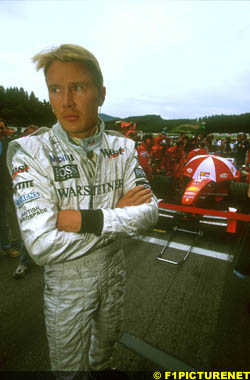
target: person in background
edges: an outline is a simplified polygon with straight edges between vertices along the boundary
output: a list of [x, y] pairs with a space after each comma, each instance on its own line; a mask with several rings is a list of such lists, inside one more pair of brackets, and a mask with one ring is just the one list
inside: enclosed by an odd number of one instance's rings
[[[20, 246], [20, 250], [21, 256], [20, 254], [19, 264], [13, 275], [14, 279], [20, 279], [24, 278], [29, 270], [31, 269], [31, 265], [32, 261], [25, 247], [23, 240], [22, 239]], [[30, 125], [24, 130], [23, 135], [23, 136], [27, 136], [37, 131], [39, 127], [38, 127], [34, 125]]]
[[164, 137], [164, 138], [159, 141], [158, 140], [158, 144], [154, 144], [152, 148], [152, 158], [151, 162], [152, 172], [153, 175], [161, 175], [161, 174], [165, 175], [166, 173], [166, 161], [168, 157], [168, 149], [170, 148], [170, 144], [168, 143], [168, 139]]
[[[12, 185], [11, 178], [8, 171], [6, 163], [6, 156], [8, 144], [8, 130], [6, 121], [0, 117], [0, 176], [1, 180], [0, 193], [0, 242], [1, 244], [0, 251], [2, 255], [6, 255], [13, 258], [19, 257], [20, 253], [18, 249], [10, 240], [9, 231], [11, 226], [13, 232], [13, 230], [16, 225], [15, 231], [12, 235], [12, 238], [18, 240], [19, 236], [15, 233], [18, 226], [15, 208], [13, 204], [12, 193]], [[14, 208], [14, 216], [10, 219], [11, 212]], [[16, 218], [13, 222], [12, 218]]]
[[211, 153], [215, 153], [217, 150], [217, 142], [216, 138], [213, 134], [209, 134], [210, 144], [211, 142], [210, 150], [211, 148]]
[[242, 165], [244, 165], [246, 161], [246, 155], [248, 146], [247, 141], [246, 139], [245, 141], [245, 135], [241, 134], [238, 134], [236, 143], [234, 145], [234, 152], [236, 161], [236, 165], [239, 169]]
[[225, 137], [227, 138], [223, 139], [220, 147], [220, 151], [218, 153], [223, 157], [231, 157], [232, 153], [231, 145], [231, 141], [230, 137]]
[[13, 173], [13, 183], [16, 190], [14, 197], [25, 246], [36, 263], [44, 266], [45, 280], [44, 303], [47, 334], [49, 344], [51, 368], [58, 379], [73, 379], [83, 370], [91, 370], [91, 378], [112, 379], [112, 351], [119, 337], [122, 318], [125, 281], [125, 270], [121, 239], [126, 236], [133, 236], [154, 226], [158, 219], [157, 201], [152, 193], [144, 172], [138, 162], [134, 142], [113, 131], [104, 131], [104, 123], [98, 116], [98, 108], [104, 103], [106, 91], [101, 70], [98, 61], [89, 51], [78, 45], [65, 44], [56, 48], [39, 53], [33, 59], [39, 69], [43, 69], [49, 93], [50, 103], [58, 121], [52, 128], [41, 128], [32, 135], [13, 141], [9, 146], [7, 157], [9, 171]]
[[33, 125], [29, 125], [24, 131], [22, 135], [24, 137], [30, 135], [38, 130], [39, 128], [38, 126], [31, 124]]
[[216, 152], [219, 152], [221, 148], [222, 143], [222, 139], [220, 136], [217, 140], [216, 147]]
[[143, 142], [137, 148], [138, 158], [139, 162], [145, 173], [148, 179], [151, 179], [152, 175], [152, 169], [151, 165], [152, 157], [153, 151], [152, 153], [153, 142], [153, 138], [151, 134], [147, 134], [143, 136]]

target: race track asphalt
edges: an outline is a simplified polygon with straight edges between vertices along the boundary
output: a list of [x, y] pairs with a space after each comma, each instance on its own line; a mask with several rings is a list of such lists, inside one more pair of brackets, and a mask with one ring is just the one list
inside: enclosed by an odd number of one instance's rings
[[[250, 371], [250, 316], [246, 308], [250, 301], [250, 279], [242, 280], [233, 275], [233, 262], [226, 260], [207, 256], [206, 250], [222, 252], [233, 256], [237, 250], [237, 241], [215, 235], [203, 237], [198, 244], [204, 250], [205, 254], [191, 253], [186, 262], [178, 266], [160, 262], [156, 258], [163, 246], [136, 239], [127, 239], [123, 241], [127, 270], [127, 289], [125, 303], [125, 314], [121, 339], [114, 352], [114, 365], [120, 369], [131, 373], [131, 379], [136, 379], [136, 371], [145, 371], [149, 373], [166, 370], [172, 371], [194, 369], [201, 371]], [[34, 265], [26, 277], [20, 280], [13, 279], [12, 275], [18, 264], [18, 259], [13, 259], [0, 255], [0, 290], [1, 294], [0, 311], [0, 371], [32, 372], [50, 371], [47, 342], [43, 316], [43, 268]], [[167, 233], [153, 232], [145, 235], [163, 240], [167, 238]]]

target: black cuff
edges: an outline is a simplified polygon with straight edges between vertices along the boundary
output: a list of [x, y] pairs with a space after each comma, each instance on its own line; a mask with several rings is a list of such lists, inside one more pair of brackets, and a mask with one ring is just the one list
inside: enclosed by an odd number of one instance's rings
[[102, 232], [103, 228], [103, 212], [100, 210], [80, 210], [82, 219], [81, 228], [80, 233], [92, 233], [96, 235], [96, 236], [100, 236]]

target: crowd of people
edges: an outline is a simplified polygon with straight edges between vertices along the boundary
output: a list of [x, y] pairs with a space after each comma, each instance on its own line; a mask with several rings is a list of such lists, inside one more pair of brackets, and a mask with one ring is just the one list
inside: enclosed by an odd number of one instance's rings
[[228, 136], [224, 138], [215, 138], [214, 135], [210, 134], [206, 136], [201, 135], [197, 135], [193, 137], [189, 137], [183, 133], [177, 138], [172, 138], [163, 133], [156, 136], [149, 134], [144, 135], [141, 143], [137, 143], [137, 149], [140, 163], [149, 178], [159, 174], [164, 175], [175, 175], [175, 177], [181, 176], [182, 170], [186, 162], [195, 154], [213, 154], [234, 159], [234, 162], [237, 168], [241, 168], [245, 164], [247, 169], [249, 172], [250, 156], [250, 138], [244, 133], [240, 133], [235, 141]]

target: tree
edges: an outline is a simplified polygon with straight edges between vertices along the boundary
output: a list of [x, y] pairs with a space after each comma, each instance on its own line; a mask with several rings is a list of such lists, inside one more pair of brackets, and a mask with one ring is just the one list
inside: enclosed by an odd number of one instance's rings
[[18, 126], [27, 126], [30, 124], [35, 124], [38, 126], [50, 126], [56, 122], [56, 119], [54, 115], [48, 102], [45, 101], [41, 102], [35, 95], [33, 90], [30, 95], [22, 88], [18, 89], [17, 87], [9, 88], [5, 90], [3, 86], [0, 86], [0, 117], [5, 118], [8, 124]]

